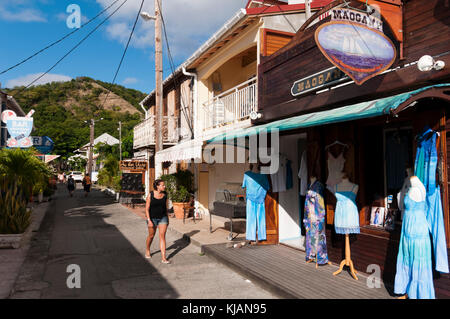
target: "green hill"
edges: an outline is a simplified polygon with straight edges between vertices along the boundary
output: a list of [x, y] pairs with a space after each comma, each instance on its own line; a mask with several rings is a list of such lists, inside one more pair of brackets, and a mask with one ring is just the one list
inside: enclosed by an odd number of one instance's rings
[[[119, 85], [107, 83], [86, 77], [80, 77], [67, 82], [54, 82], [29, 88], [20, 93], [21, 87], [5, 90], [16, 99], [26, 113], [32, 109], [36, 110], [33, 116], [35, 129], [32, 133], [33, 136], [49, 136], [55, 143], [55, 147], [52, 153], [60, 155], [64, 158], [71, 156], [76, 149], [89, 142], [89, 125], [84, 122], [92, 118], [99, 119], [104, 119], [95, 123], [95, 138], [105, 132], [117, 138], [119, 137], [118, 126], [118, 121], [122, 121], [122, 132], [123, 150], [131, 155], [133, 134], [133, 128], [144, 116], [138, 103], [147, 95], [134, 89], [129, 89]], [[109, 91], [108, 99], [104, 100]]]

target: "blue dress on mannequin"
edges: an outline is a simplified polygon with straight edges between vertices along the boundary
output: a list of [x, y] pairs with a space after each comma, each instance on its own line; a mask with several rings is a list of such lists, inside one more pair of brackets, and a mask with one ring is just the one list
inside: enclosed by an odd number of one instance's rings
[[404, 205], [405, 209], [402, 226], [398, 256], [397, 257], [397, 269], [395, 279], [394, 292], [397, 294], [403, 294], [407, 293], [410, 299], [435, 299], [433, 279], [431, 249], [431, 245], [429, 233], [430, 227], [426, 217], [426, 201], [417, 202], [412, 200], [407, 193], [404, 199]]
[[337, 200], [334, 219], [335, 229], [336, 233], [343, 234], [360, 233], [359, 220], [359, 216], [357, 207], [355, 202], [356, 198], [356, 195], [353, 191], [356, 185], [353, 186], [352, 191], [337, 191], [337, 185], [335, 185], [335, 195]]

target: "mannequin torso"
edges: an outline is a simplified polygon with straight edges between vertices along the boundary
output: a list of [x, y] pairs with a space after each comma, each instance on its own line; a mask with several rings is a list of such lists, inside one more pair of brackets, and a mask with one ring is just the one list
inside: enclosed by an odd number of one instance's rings
[[408, 189], [408, 194], [411, 199], [417, 202], [425, 201], [426, 197], [426, 191], [424, 186], [420, 180], [417, 176], [413, 176], [409, 178], [411, 186], [409, 190]]

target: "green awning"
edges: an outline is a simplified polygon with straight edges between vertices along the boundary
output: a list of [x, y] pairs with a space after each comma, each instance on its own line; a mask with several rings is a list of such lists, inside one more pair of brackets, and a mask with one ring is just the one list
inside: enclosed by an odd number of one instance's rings
[[424, 87], [410, 92], [402, 93], [397, 95], [379, 99], [347, 106], [325, 111], [311, 113], [293, 117], [268, 123], [263, 125], [255, 126], [223, 133], [207, 141], [207, 143], [219, 142], [230, 139], [258, 134], [263, 131], [267, 133], [277, 129], [281, 131], [310, 127], [355, 120], [374, 117], [389, 114], [403, 103], [415, 95], [432, 88], [450, 86], [450, 83], [445, 83]]

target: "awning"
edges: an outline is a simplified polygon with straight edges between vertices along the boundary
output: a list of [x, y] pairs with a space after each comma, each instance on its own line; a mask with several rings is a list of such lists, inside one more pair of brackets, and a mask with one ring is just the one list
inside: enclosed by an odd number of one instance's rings
[[195, 139], [193, 140], [184, 141], [176, 145], [158, 152], [156, 153], [155, 157], [155, 161], [159, 163], [168, 161], [172, 162], [185, 160], [196, 159], [202, 159], [202, 151], [203, 141], [201, 140]]
[[207, 141], [207, 143], [222, 142], [220, 141], [241, 137], [255, 135], [264, 131], [269, 134], [272, 130], [286, 131], [294, 129], [310, 127], [342, 122], [374, 117], [384, 115], [392, 114], [397, 108], [401, 109], [405, 109], [405, 104], [408, 105], [413, 102], [414, 97], [424, 96], [422, 93], [428, 90], [441, 87], [450, 87], [450, 83], [444, 83], [425, 87], [409, 92], [403, 93], [393, 96], [356, 104], [325, 111], [311, 113], [293, 117], [268, 123], [263, 125], [255, 126], [244, 129], [233, 130], [219, 135]]

